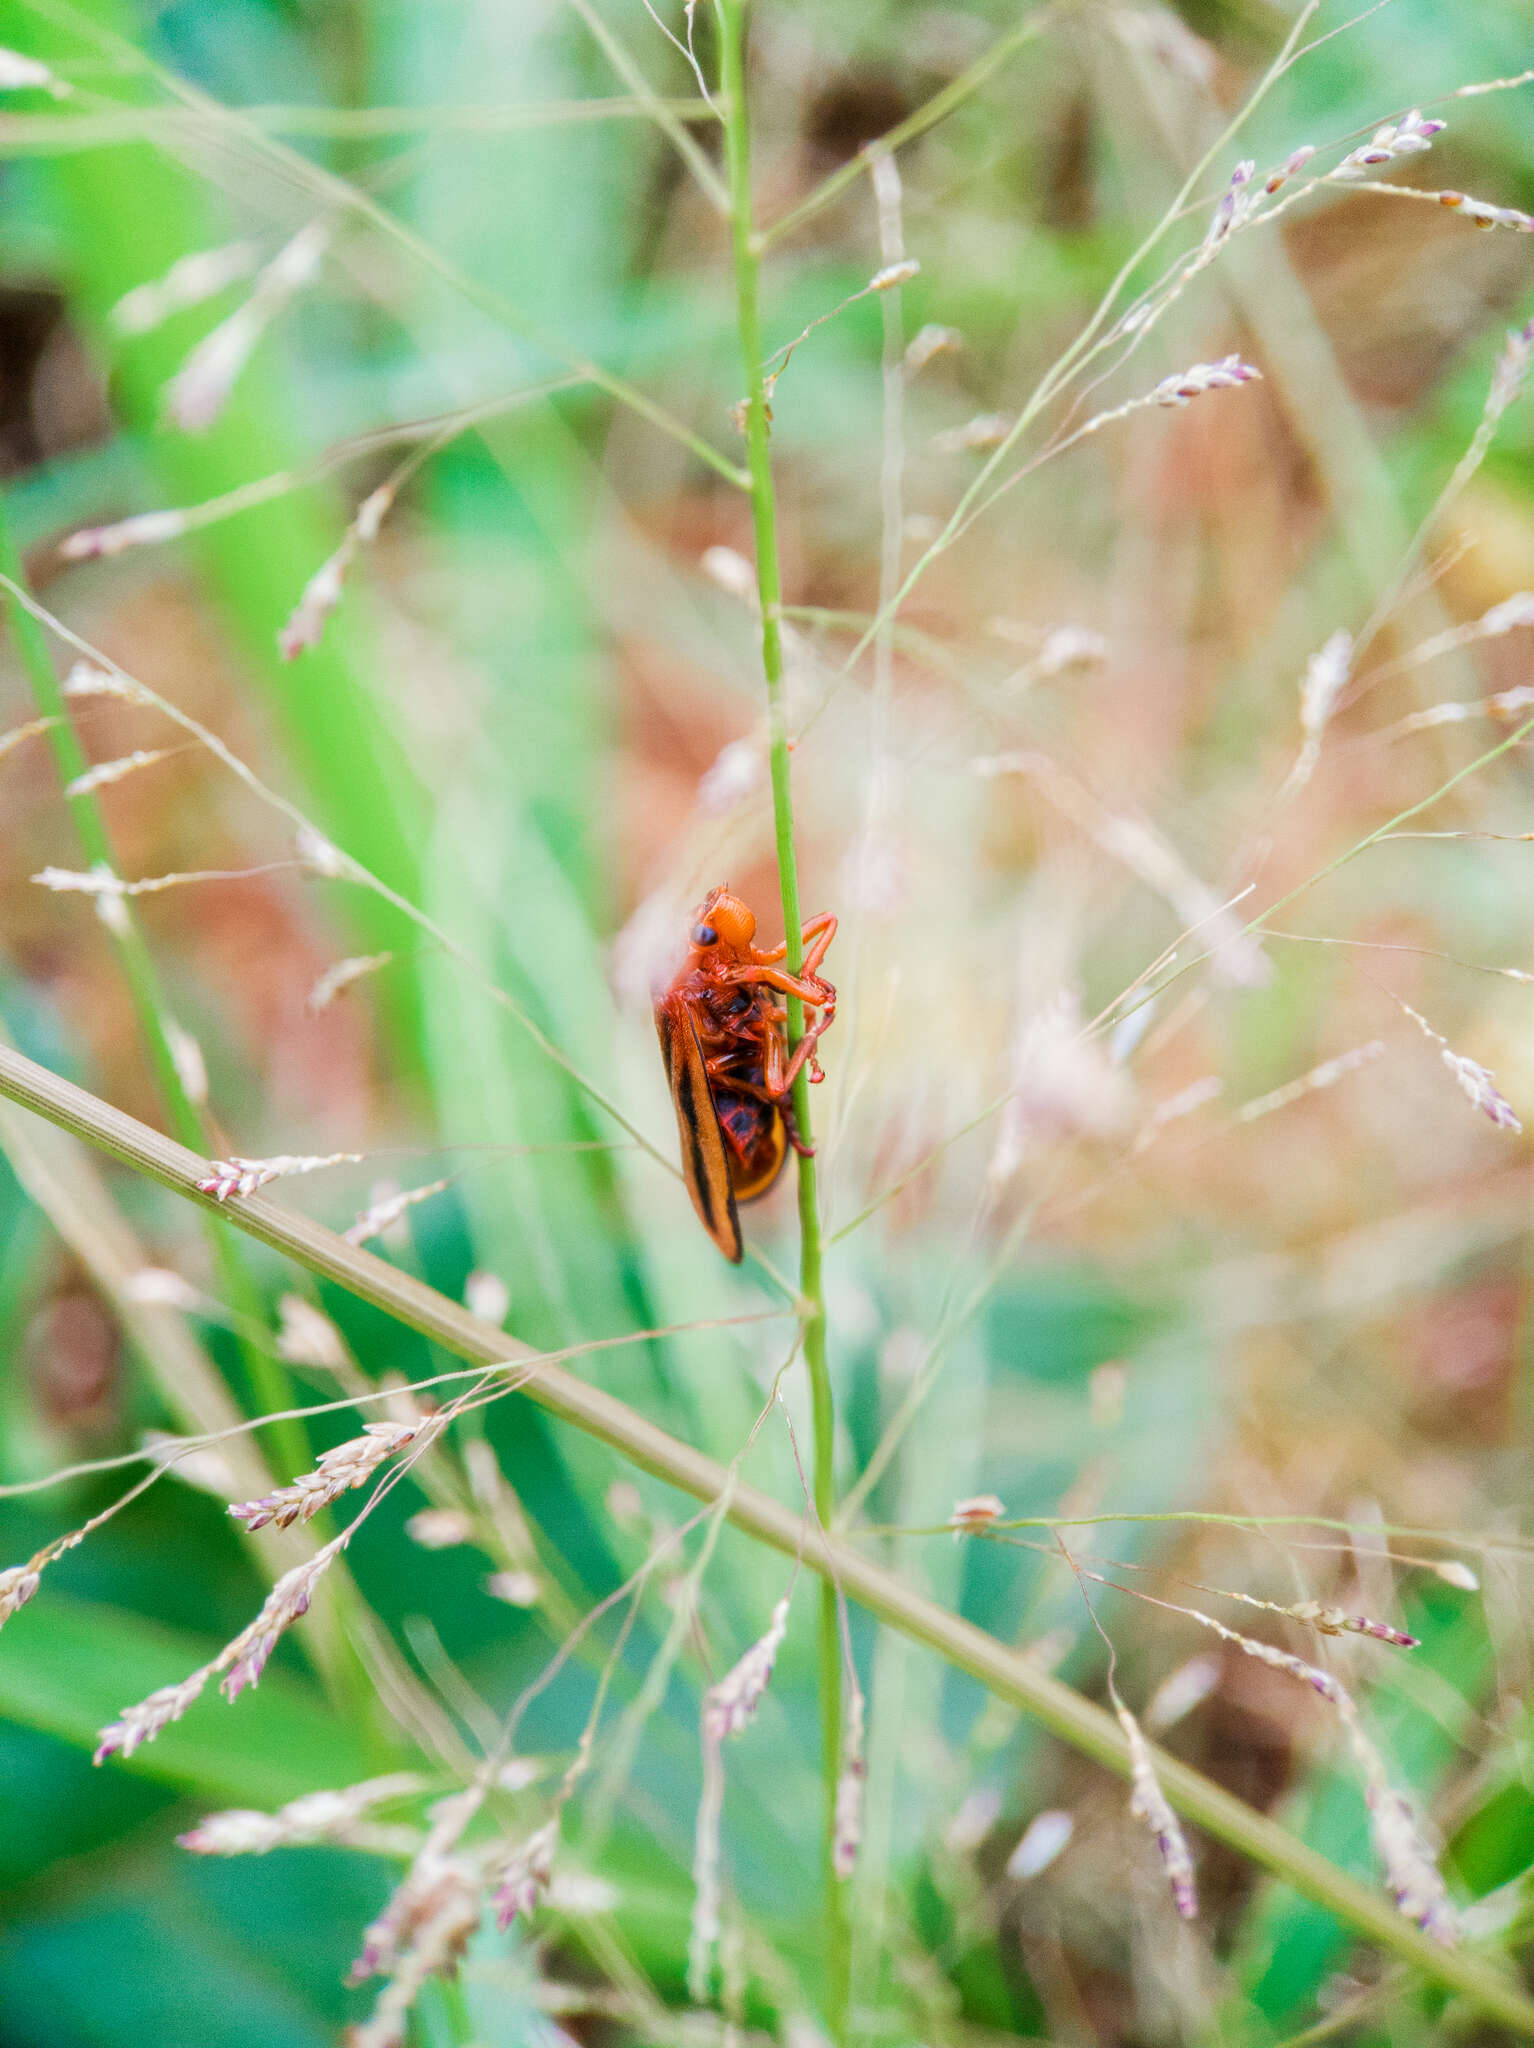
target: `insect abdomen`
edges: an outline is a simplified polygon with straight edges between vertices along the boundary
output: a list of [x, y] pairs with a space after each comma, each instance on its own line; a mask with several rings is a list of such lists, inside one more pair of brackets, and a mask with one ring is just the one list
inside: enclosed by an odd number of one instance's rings
[[715, 1108], [727, 1145], [730, 1182], [737, 1201], [757, 1199], [771, 1188], [782, 1168], [789, 1147], [784, 1119], [777, 1107], [756, 1099], [715, 1091]]

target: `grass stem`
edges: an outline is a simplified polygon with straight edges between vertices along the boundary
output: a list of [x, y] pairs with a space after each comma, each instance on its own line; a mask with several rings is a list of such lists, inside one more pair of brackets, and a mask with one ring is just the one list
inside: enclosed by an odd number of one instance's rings
[[[746, 384], [746, 433], [769, 728], [769, 758], [776, 850], [789, 973], [798, 974], [803, 961], [802, 924], [794, 834], [789, 743], [783, 698], [782, 595], [758, 297], [760, 261], [752, 225], [749, 113], [745, 80], [745, 24], [742, 0], [718, 0], [721, 86], [741, 361]], [[841, 1763], [842, 1686], [841, 1653], [835, 1586], [829, 1578], [822, 1582], [819, 1621], [820, 1702], [825, 1803], [824, 1834], [828, 1988], [827, 2015], [834, 2041], [845, 2039], [850, 1965], [850, 1941], [842, 1886], [833, 1866], [836, 1797]], [[821, 1529], [829, 1529], [835, 1510], [834, 1465], [835, 1413], [829, 1370], [816, 1161], [811, 1154], [798, 1157], [798, 1205], [801, 1239], [800, 1292], [805, 1305], [803, 1342], [812, 1400], [814, 1506]], [[794, 1115], [806, 1147], [812, 1143], [807, 1062], [794, 1079]], [[791, 995], [787, 999], [789, 1046], [797, 1044], [804, 1031], [803, 1005]]]
[[805, 198], [754, 237], [758, 253], [791, 234], [825, 208], [865, 173], [869, 155], [894, 153], [936, 125], [988, 81], [1020, 48], [1043, 32], [1057, 17], [1057, 9], [1046, 5], [1023, 18], [929, 100], [893, 128], [829, 174]]

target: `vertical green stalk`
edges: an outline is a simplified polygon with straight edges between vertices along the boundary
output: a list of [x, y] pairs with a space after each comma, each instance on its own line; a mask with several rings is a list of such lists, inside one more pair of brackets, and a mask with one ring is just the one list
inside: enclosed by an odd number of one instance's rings
[[[758, 304], [760, 252], [752, 223], [749, 116], [745, 84], [744, 0], [715, 0], [720, 34], [720, 72], [739, 335], [747, 398], [746, 435], [762, 633], [762, 657], [768, 704], [770, 775], [788, 971], [798, 974], [803, 961], [802, 924], [794, 840], [789, 748], [783, 697], [780, 571]], [[834, 2041], [846, 2038], [850, 1949], [844, 1895], [833, 1866], [835, 1807], [840, 1765], [842, 1704], [841, 1650], [835, 1585], [822, 1581], [819, 1626], [820, 1694], [824, 1785], [828, 2019]], [[813, 1432], [813, 1493], [819, 1523], [829, 1530], [834, 1512], [834, 1406], [828, 1366], [821, 1235], [815, 1159], [801, 1154], [798, 1161], [803, 1347], [811, 1385]], [[808, 1074], [802, 1066], [792, 1089], [795, 1117], [806, 1146], [811, 1142]], [[804, 1035], [803, 1005], [793, 996], [787, 998], [789, 1047]]]

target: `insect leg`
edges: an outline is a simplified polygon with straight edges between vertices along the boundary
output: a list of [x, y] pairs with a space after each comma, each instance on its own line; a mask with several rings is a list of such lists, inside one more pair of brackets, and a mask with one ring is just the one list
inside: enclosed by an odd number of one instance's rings
[[791, 1084], [791, 1076], [785, 1069], [785, 1039], [776, 1028], [766, 1034], [764, 1042], [763, 1078], [766, 1087], [774, 1100], [784, 1095]]
[[781, 994], [793, 996], [810, 1006], [818, 1008], [835, 998], [830, 984], [817, 975], [794, 976], [777, 966], [759, 965], [744, 966], [731, 970], [729, 979], [743, 983], [750, 983], [771, 988]]
[[815, 1147], [805, 1143], [799, 1131], [792, 1107], [791, 1101], [785, 1099], [779, 1106], [783, 1118], [785, 1132], [794, 1151], [801, 1157], [815, 1157]]
[[824, 1077], [814, 1050], [819, 1039], [834, 1020], [836, 1006], [834, 998], [825, 1005], [821, 1014], [807, 1029], [795, 1050], [784, 1073], [783, 1086], [785, 1090], [790, 1088], [801, 1066], [808, 1060], [811, 1082], [817, 1082]]
[[710, 1081], [735, 1094], [770, 1103], [776, 1100], [775, 1092], [762, 1080], [754, 1079], [750, 1072], [744, 1072], [733, 1063], [736, 1055], [726, 1054], [706, 1057], [705, 1064]]
[[[802, 970], [806, 977], [813, 978], [838, 928], [838, 919], [834, 913], [824, 912], [812, 917], [802, 927], [802, 942], [807, 948]], [[752, 949], [752, 963], [762, 967], [772, 966], [787, 959], [786, 940], [769, 949]]]
[[826, 952], [838, 929], [838, 919], [833, 913], [820, 913], [804, 925], [802, 936], [807, 948], [801, 970], [806, 977], [815, 977]]

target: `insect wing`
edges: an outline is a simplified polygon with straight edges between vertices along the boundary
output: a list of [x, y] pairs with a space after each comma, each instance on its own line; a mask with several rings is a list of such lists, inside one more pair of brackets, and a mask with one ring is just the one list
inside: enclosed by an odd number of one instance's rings
[[670, 997], [657, 1005], [656, 1020], [678, 1125], [684, 1179], [698, 1217], [726, 1259], [739, 1263], [744, 1253], [727, 1147], [718, 1117], [697, 1032], [686, 1003]]

